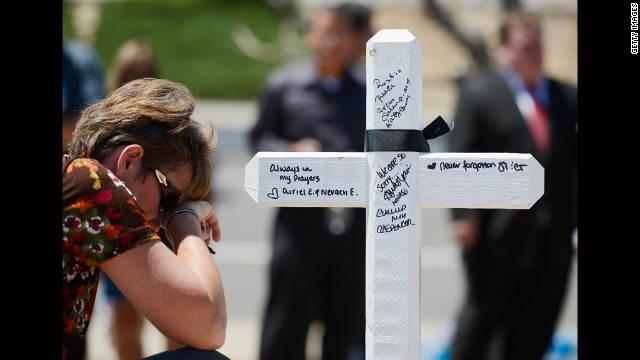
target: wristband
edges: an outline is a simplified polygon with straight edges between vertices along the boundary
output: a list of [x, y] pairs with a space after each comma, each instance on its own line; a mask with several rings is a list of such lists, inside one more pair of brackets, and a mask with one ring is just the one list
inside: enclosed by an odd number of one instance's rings
[[[163, 221], [163, 227], [166, 229], [171, 218], [176, 214], [182, 212], [189, 212], [195, 214], [200, 220], [204, 230], [204, 234], [206, 234], [207, 230], [206, 222], [204, 220], [200, 214], [194, 210], [187, 208], [182, 208], [177, 210], [176, 210], [169, 215], [166, 220], [167, 221]], [[208, 246], [207, 247], [208, 249], [211, 254], [215, 254], [215, 251]]]

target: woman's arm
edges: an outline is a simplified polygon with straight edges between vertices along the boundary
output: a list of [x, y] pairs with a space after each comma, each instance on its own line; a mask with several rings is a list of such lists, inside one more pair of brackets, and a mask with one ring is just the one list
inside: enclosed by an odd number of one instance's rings
[[[226, 307], [221, 279], [216, 265], [205, 243], [200, 220], [194, 213], [180, 212], [173, 216], [166, 230], [168, 238], [172, 241], [175, 254], [159, 241], [148, 242], [127, 251], [103, 263], [102, 268], [134, 306], [160, 331], [170, 339], [181, 344], [204, 350], [220, 348], [224, 344], [226, 328]], [[220, 241], [220, 230], [217, 218], [210, 205], [203, 201], [181, 203], [177, 208], [191, 208], [201, 214], [205, 221], [214, 241]]]

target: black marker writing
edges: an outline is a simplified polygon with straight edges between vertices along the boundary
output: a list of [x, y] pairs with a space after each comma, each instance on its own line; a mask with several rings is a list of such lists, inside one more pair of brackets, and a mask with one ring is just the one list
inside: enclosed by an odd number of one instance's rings
[[392, 215], [404, 212], [406, 209], [406, 204], [404, 204], [400, 207], [397, 207], [393, 209], [383, 209], [379, 208], [376, 213], [376, 217], [382, 217], [390, 215]]
[[[517, 171], [523, 171], [527, 164], [523, 164], [511, 162], [511, 169]], [[502, 161], [503, 162], [499, 162], [498, 169], [501, 173], [502, 172], [510, 170], [506, 162]]]
[[378, 225], [377, 229], [376, 230], [377, 233], [383, 233], [394, 232], [406, 227], [410, 226], [415, 225], [412, 221], [411, 219], [406, 219], [396, 224], [390, 223], [392, 224], [384, 224]]
[[300, 167], [298, 166], [281, 165], [277, 164], [271, 164], [270, 167], [269, 171], [272, 172], [292, 172], [295, 174], [300, 171]]
[[318, 197], [323, 196], [327, 196], [331, 197], [336, 196], [351, 197], [359, 195], [356, 193], [354, 188], [345, 189], [333, 188], [290, 188], [282, 187], [282, 195], [305, 196], [314, 196]]
[[469, 169], [475, 169], [476, 171], [480, 171], [481, 169], [485, 169], [489, 168], [496, 167], [496, 164], [492, 162], [468, 162], [465, 160], [463, 160], [463, 167], [466, 172], [468, 168]]

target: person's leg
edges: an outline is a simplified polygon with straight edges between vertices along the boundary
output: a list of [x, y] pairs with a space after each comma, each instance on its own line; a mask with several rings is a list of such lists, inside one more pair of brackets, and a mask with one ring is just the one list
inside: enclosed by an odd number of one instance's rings
[[[312, 308], [315, 303], [315, 266], [314, 253], [312, 244], [317, 243], [313, 227], [306, 226], [313, 215], [306, 209], [286, 208], [280, 210], [285, 212], [284, 217], [276, 223], [272, 257], [270, 268], [269, 289], [267, 304], [262, 328], [260, 348], [260, 360], [266, 360], [277, 359], [281, 360], [288, 359], [303, 360], [305, 356], [306, 341], [308, 330], [314, 314]], [[298, 214], [303, 218], [295, 218]]]
[[136, 308], [131, 305], [128, 301], [114, 301], [112, 309], [112, 325], [111, 332], [114, 345], [120, 360], [139, 360], [142, 356], [141, 334], [143, 325], [143, 318]]
[[100, 280], [100, 286], [104, 289], [104, 293], [107, 301], [111, 307], [111, 324], [110, 331], [113, 344], [120, 360], [135, 359], [140, 359], [142, 356], [141, 333], [143, 325], [143, 317], [130, 303], [109, 277], [103, 273]]
[[504, 351], [504, 360], [539, 360], [549, 348], [565, 297], [570, 273], [571, 259], [571, 245], [569, 237], [563, 245], [560, 240], [547, 235], [539, 238], [538, 250], [540, 255], [533, 270], [519, 284], [517, 295], [517, 299], [509, 309]]
[[452, 343], [452, 351], [451, 360], [483, 360], [487, 358], [490, 348], [495, 340], [495, 336], [504, 318], [505, 307], [509, 300], [517, 273], [513, 266], [502, 264], [492, 259], [493, 251], [489, 246], [485, 246], [480, 252], [469, 252], [465, 254], [466, 286], [467, 286], [464, 304], [458, 317], [456, 329]]
[[325, 333], [323, 339], [322, 358], [329, 360], [347, 360], [364, 359], [365, 315], [365, 291], [366, 209], [350, 209], [341, 210], [350, 212], [349, 216], [345, 216], [349, 222], [348, 231], [337, 236], [326, 234], [327, 241], [324, 247], [323, 269], [321, 277], [322, 320], [325, 326]]
[[494, 329], [492, 322], [484, 316], [481, 310], [476, 307], [471, 299], [467, 299], [458, 317], [456, 329], [452, 342], [451, 352], [451, 360], [483, 360], [486, 358], [488, 349]]

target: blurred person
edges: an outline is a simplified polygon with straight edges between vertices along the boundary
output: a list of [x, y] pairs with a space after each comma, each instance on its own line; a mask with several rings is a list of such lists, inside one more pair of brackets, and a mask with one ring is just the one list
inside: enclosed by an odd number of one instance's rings
[[366, 42], [374, 35], [373, 31], [373, 27], [371, 23], [371, 10], [369, 7], [356, 3], [343, 3], [342, 6], [344, 12], [349, 14], [354, 24], [353, 25], [356, 30], [356, 37], [355, 42], [356, 44], [353, 49], [355, 60], [365, 66], [366, 66]]
[[[362, 208], [279, 208], [273, 234], [273, 252], [270, 268], [268, 297], [261, 335], [260, 359], [304, 359], [307, 335], [311, 323], [318, 319], [324, 326], [321, 356], [325, 359], [356, 359], [364, 357], [365, 307], [365, 270], [366, 210]], [[266, 81], [259, 103], [258, 119], [250, 133], [251, 143], [255, 151], [363, 151], [366, 122], [366, 70], [356, 59], [365, 48], [366, 34], [370, 34], [370, 10], [362, 5], [342, 4], [316, 10], [304, 37], [312, 52], [311, 56], [286, 65], [271, 73]]]
[[118, 49], [106, 74], [106, 82], [108, 91], [110, 92], [131, 81], [147, 77], [156, 77], [159, 73], [159, 67], [155, 53], [149, 41], [143, 37], [134, 37], [124, 42]]
[[73, 130], [82, 110], [104, 96], [103, 68], [102, 62], [99, 55], [93, 47], [83, 42], [65, 37], [63, 37], [62, 52], [62, 143], [68, 142], [71, 138]]
[[[103, 273], [102, 280], [105, 296], [112, 309], [112, 316], [111, 333], [114, 346], [120, 360], [136, 360], [142, 358], [142, 332], [144, 324], [144, 318], [136, 308], [131, 304], [108, 276]], [[145, 38], [137, 37], [124, 42], [118, 49], [106, 74], [107, 91], [111, 92], [131, 81], [142, 78], [153, 77], [158, 77], [159, 70], [155, 54], [151, 45]], [[163, 229], [159, 229], [158, 234], [165, 245], [171, 247]], [[172, 341], [167, 338], [167, 349], [174, 349], [182, 346]]]
[[544, 168], [545, 180], [544, 194], [530, 210], [503, 210], [453, 209], [453, 232], [460, 244], [466, 272], [466, 295], [458, 320], [452, 347], [452, 360], [470, 359], [479, 360], [487, 359], [489, 348], [498, 353], [496, 359], [516, 360], [541, 359], [550, 344], [566, 293], [572, 260], [572, 232], [577, 223], [576, 193], [577, 173], [577, 90], [574, 86], [549, 77], [543, 69], [542, 29], [538, 18], [532, 14], [514, 13], [499, 27], [499, 42], [495, 54], [497, 68], [471, 76], [461, 87], [454, 120], [456, 125], [451, 138], [451, 152], [498, 152], [531, 153]]
[[[213, 350], [223, 346], [226, 330], [226, 307], [221, 278], [208, 246], [211, 240], [220, 242], [221, 234], [218, 219], [210, 204], [203, 200], [210, 187], [212, 168], [210, 158], [215, 151], [216, 133], [212, 126], [205, 126], [191, 118], [196, 102], [189, 90], [180, 84], [161, 79], [145, 78], [127, 83], [83, 111], [62, 161], [62, 311], [62, 359], [83, 359], [86, 333], [91, 317], [101, 273], [106, 273], [132, 304], [165, 336], [188, 347], [172, 351], [190, 350], [203, 352], [206, 358], [214, 358], [221, 354]], [[163, 227], [174, 251], [162, 244], [157, 233]]]

